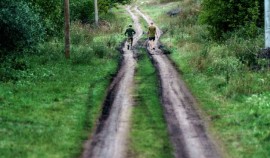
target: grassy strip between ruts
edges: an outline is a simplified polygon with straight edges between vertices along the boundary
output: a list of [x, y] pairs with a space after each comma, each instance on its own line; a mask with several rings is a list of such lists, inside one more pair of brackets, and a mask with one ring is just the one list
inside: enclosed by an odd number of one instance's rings
[[171, 143], [170, 145], [165, 119], [163, 113], [162, 106], [159, 97], [159, 91], [158, 86], [157, 73], [149, 58], [144, 50], [141, 50], [138, 57], [138, 64], [136, 76], [135, 78], [136, 82], [136, 104], [133, 110], [131, 131], [130, 138], [129, 157], [142, 158], [151, 158], [149, 157], [158, 158], [173, 158]]
[[96, 120], [100, 113], [102, 103], [105, 97], [107, 88], [112, 77], [116, 72], [120, 54], [114, 49], [122, 41], [124, 36], [119, 36], [122, 32], [123, 26], [127, 25], [127, 16], [124, 9], [114, 10], [118, 17], [110, 17], [109, 21], [110, 25], [103, 25], [98, 29], [93, 28], [74, 23], [72, 27], [71, 35], [72, 39], [71, 58], [68, 62], [64, 58], [62, 40], [56, 40], [44, 43], [39, 46], [39, 54], [28, 55], [16, 59], [28, 66], [25, 70], [16, 71], [17, 79], [16, 81], [11, 80], [6, 82], [0, 82], [0, 158], [7, 158], [13, 157], [20, 158], [53, 158], [76, 157], [81, 153], [83, 143], [94, 126]]
[[[263, 69], [256, 71], [250, 69], [245, 63], [240, 61], [239, 56], [244, 58], [257, 52], [263, 46], [262, 35], [252, 39], [243, 37], [237, 32], [225, 41], [218, 43], [210, 40], [205, 26], [197, 24], [197, 20], [200, 9], [199, 3], [189, 0], [185, 0], [174, 3], [169, 3], [165, 5], [150, 5], [141, 6], [142, 10], [151, 16], [164, 33], [161, 41], [168, 46], [172, 53], [170, 56], [182, 73], [183, 77], [200, 104], [200, 106], [208, 117], [211, 123], [211, 129], [224, 146], [228, 157], [243, 158], [264, 158], [269, 157], [270, 145], [269, 119], [270, 105], [270, 93], [269, 95], [270, 85], [268, 81], [270, 77], [269, 73], [269, 69]], [[170, 17], [166, 14], [169, 10], [177, 8], [177, 6], [181, 8], [181, 12], [178, 16]]]

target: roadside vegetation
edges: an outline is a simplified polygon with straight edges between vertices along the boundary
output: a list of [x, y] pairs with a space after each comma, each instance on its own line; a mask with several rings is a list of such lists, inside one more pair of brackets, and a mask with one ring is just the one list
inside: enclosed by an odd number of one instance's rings
[[[262, 2], [257, 1], [251, 2], [255, 4], [243, 5], [244, 1], [231, 1], [224, 5], [225, 1], [216, 1], [206, 0], [202, 5], [200, 1], [185, 0], [177, 1], [167, 4], [163, 2], [150, 1], [142, 3], [138, 3], [142, 11], [150, 15], [157, 24], [163, 30], [162, 42], [170, 51], [169, 57], [173, 60], [181, 72], [184, 79], [197, 99], [210, 124], [210, 129], [221, 143], [224, 149], [224, 153], [228, 153], [226, 157], [244, 158], [248, 157], [265, 158], [270, 155], [270, 134], [269, 130], [270, 106], [270, 82], [269, 67], [270, 63], [268, 53], [261, 50], [264, 46], [262, 10]], [[174, 16], [170, 16], [166, 13], [176, 8], [180, 8], [180, 13]], [[233, 10], [232, 15], [223, 10]], [[227, 22], [222, 21], [226, 16]], [[236, 10], [238, 14], [234, 14]], [[235, 21], [232, 19], [239, 19]]]
[[145, 50], [140, 49], [138, 56], [138, 67], [137, 65], [135, 80], [136, 84], [135, 95], [136, 102], [134, 108], [133, 108], [131, 129], [130, 138], [129, 157], [140, 158], [146, 158], [150, 157], [161, 158], [173, 158], [173, 153], [172, 146], [170, 143], [165, 119], [163, 114], [163, 110], [160, 98], [159, 97], [159, 86], [157, 73], [147, 54]]
[[[23, 1], [10, 1], [5, 3], [1, 1], [1, 15], [5, 16], [6, 20], [0, 22], [1, 29], [0, 88], [0, 157], [7, 158], [11, 157], [24, 158], [34, 157], [49, 158], [78, 157], [81, 153], [83, 144], [92, 130], [99, 115], [101, 110], [102, 104], [106, 94], [106, 90], [111, 80], [117, 71], [120, 60], [120, 54], [116, 49], [124, 39], [123, 32], [124, 27], [131, 22], [127, 18], [126, 12], [123, 8], [113, 9], [109, 12], [102, 14], [99, 28], [92, 26], [90, 21], [83, 21], [77, 18], [73, 19], [71, 31], [71, 60], [66, 60], [64, 56], [64, 42], [61, 30], [57, 30], [58, 26], [50, 26], [56, 18], [43, 21], [48, 23], [42, 27], [34, 20], [41, 20], [38, 15], [37, 11], [46, 11], [42, 9], [43, 1], [32, 1], [37, 5], [32, 5]], [[18, 16], [18, 23], [12, 21], [13, 14], [9, 14], [9, 7], [13, 8], [23, 16], [30, 16], [30, 21], [24, 21], [25, 17]], [[5, 32], [4, 27], [8, 23], [9, 25], [22, 24], [21, 27], [11, 27], [9, 32]], [[29, 30], [30, 23], [41, 27], [33, 28], [38, 30]], [[3, 38], [11, 34], [14, 36], [8, 40]], [[2, 31], [7, 33], [2, 37]], [[22, 7], [13, 7], [20, 4]], [[29, 38], [34, 38], [27, 41], [24, 40]], [[54, 7], [58, 7], [57, 2]]]

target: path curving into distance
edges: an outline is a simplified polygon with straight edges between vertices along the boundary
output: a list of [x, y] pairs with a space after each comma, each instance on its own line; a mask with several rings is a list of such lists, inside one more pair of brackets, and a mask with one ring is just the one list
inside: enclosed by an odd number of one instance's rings
[[[164, 112], [170, 136], [170, 139], [174, 147], [175, 153], [175, 158], [220, 158], [221, 156], [213, 142], [207, 134], [203, 121], [200, 117], [195, 109], [196, 102], [192, 95], [186, 87], [184, 82], [180, 78], [180, 76], [178, 72], [166, 55], [156, 46], [156, 48], [156, 50], [148, 50], [154, 63], [159, 75], [161, 86], [162, 100], [164, 108]], [[135, 7], [135, 10], [149, 25], [152, 20], [138, 9], [138, 7]], [[162, 34], [161, 30], [157, 28], [158, 37]], [[157, 44], [158, 38], [155, 43]]]
[[[126, 153], [126, 148], [128, 144], [128, 138], [130, 119], [131, 112], [133, 104], [133, 93], [134, 77], [136, 62], [134, 58], [134, 52], [131, 50], [127, 50], [127, 42], [122, 49], [123, 53], [123, 57], [120, 68], [117, 75], [114, 79], [110, 86], [106, 99], [104, 103], [103, 110], [98, 123], [95, 131], [92, 137], [85, 143], [84, 150], [80, 158], [123, 158], [127, 157]], [[136, 32], [134, 39], [134, 44], [135, 46], [142, 34], [138, 18], [131, 12], [130, 7], [127, 7], [126, 9], [133, 19]]]
[[[161, 85], [162, 101], [164, 108], [164, 112], [170, 136], [170, 139], [174, 147], [176, 158], [219, 158], [221, 157], [217, 149], [212, 141], [207, 134], [203, 121], [198, 114], [194, 107], [196, 103], [190, 92], [189, 92], [176, 69], [166, 55], [164, 55], [162, 51], [156, 47], [156, 50], [148, 50], [158, 72]], [[134, 52], [137, 50], [127, 50], [127, 42], [122, 49], [123, 53], [123, 57], [120, 68], [117, 75], [114, 79], [109, 88], [107, 96], [104, 104], [102, 113], [93, 136], [86, 142], [81, 158], [128, 158], [127, 154], [128, 136], [130, 124], [130, 117], [133, 104], [133, 91], [136, 62], [134, 58]], [[134, 45], [136, 45], [143, 32], [138, 18], [134, 13], [135, 12], [145, 19], [148, 23], [152, 22], [150, 18], [144, 14], [136, 7], [135, 8], [133, 13], [129, 6], [126, 9], [134, 21], [134, 26], [137, 33], [134, 39]], [[158, 28], [158, 37], [162, 34]], [[156, 41], [156, 46], [157, 44], [158, 38]]]

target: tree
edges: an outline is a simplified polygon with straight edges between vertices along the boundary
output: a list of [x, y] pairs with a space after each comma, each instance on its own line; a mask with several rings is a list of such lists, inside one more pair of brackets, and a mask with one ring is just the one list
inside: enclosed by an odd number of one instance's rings
[[63, 27], [63, 1], [57, 0], [26, 0], [31, 4], [31, 8], [37, 12], [41, 16], [43, 20], [43, 27], [45, 28], [47, 36], [53, 36], [57, 35], [62, 32], [61, 31]]
[[36, 12], [31, 9], [29, 4], [23, 1], [13, 0], [1, 0], [0, 3], [0, 49], [5, 49], [4, 53], [8, 51], [20, 50], [26, 47], [30, 48], [39, 42], [43, 40], [44, 34], [44, 30], [42, 24], [42, 20]]
[[202, 11], [200, 15], [200, 20], [203, 24], [207, 24], [210, 26], [209, 29], [213, 37], [218, 38], [222, 37], [223, 34], [227, 32], [236, 30], [244, 27], [248, 35], [252, 35], [257, 28], [255, 27], [260, 27], [263, 19], [261, 15], [263, 11], [262, 4], [263, 2], [259, 0], [249, 1], [251, 0], [230, 0], [226, 1], [222, 0], [204, 0], [202, 4]]

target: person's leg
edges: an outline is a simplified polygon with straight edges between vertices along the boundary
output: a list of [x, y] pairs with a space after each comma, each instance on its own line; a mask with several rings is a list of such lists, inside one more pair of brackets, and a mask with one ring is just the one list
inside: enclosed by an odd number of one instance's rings
[[130, 37], [128, 37], [127, 42], [127, 48], [129, 51], [130, 47], [130, 39], [131, 41]]
[[155, 48], [154, 47], [154, 42], [155, 41], [151, 40], [151, 49]]
[[131, 49], [133, 45], [133, 38], [129, 39], [131, 40]]
[[151, 50], [153, 47], [153, 42], [152, 44], [153, 41], [151, 37], [149, 39], [149, 46]]
[[152, 49], [155, 49], [155, 37], [153, 37], [152, 44], [153, 44], [152, 47], [153, 45]]

